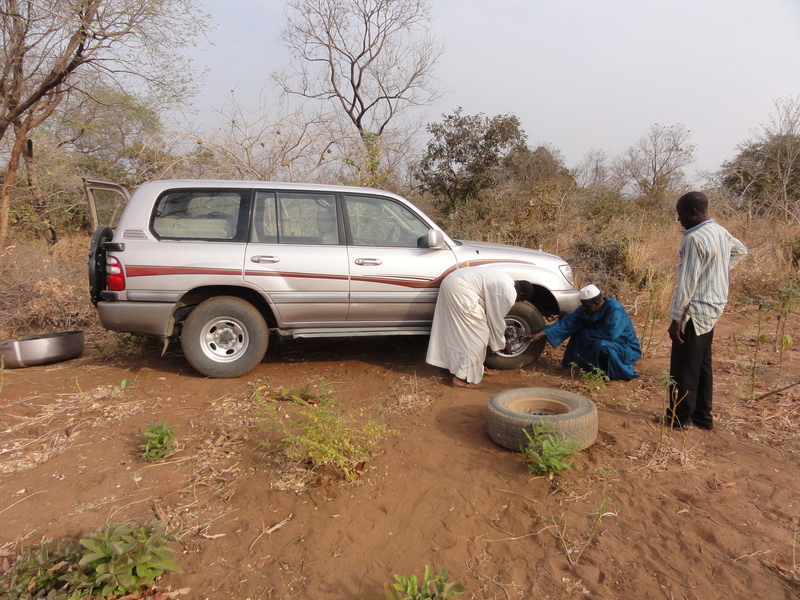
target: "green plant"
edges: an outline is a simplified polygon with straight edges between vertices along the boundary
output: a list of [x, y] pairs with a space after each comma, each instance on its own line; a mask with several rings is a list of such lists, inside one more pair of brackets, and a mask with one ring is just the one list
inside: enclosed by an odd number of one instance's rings
[[574, 380], [578, 379], [581, 380], [587, 389], [604, 389], [607, 383], [610, 381], [606, 373], [598, 367], [594, 367], [591, 371], [586, 371], [580, 368], [575, 362], [569, 364], [571, 378]]
[[167, 534], [164, 524], [158, 520], [137, 526], [108, 524], [80, 541], [80, 545], [85, 549], [79, 565], [88, 567], [88, 571], [78, 571], [73, 580], [77, 584], [76, 588], [104, 598], [138, 592], [142, 587], [155, 583], [156, 579], [167, 571], [180, 573], [181, 569], [174, 560], [174, 551], [166, 545], [173, 537]]
[[63, 579], [68, 574], [76, 568], [81, 557], [81, 547], [77, 541], [68, 542], [45, 539], [38, 545], [21, 554], [16, 562], [12, 563], [9, 570], [0, 576], [0, 597], [21, 600], [27, 600], [37, 598], [46, 598], [50, 600], [60, 600], [69, 598], [68, 586]]
[[109, 598], [127, 594], [138, 594], [143, 588], [152, 584], [167, 571], [182, 572], [174, 560], [174, 552], [166, 544], [174, 539], [166, 532], [164, 524], [158, 521], [133, 526], [109, 524], [79, 541], [60, 541], [46, 540], [22, 554], [0, 578], [0, 597], [21, 600], [43, 599], [52, 600], [93, 600], [97, 598]]
[[607, 511], [608, 506], [613, 500], [608, 494], [608, 489], [612, 477], [618, 474], [614, 468], [596, 470], [601, 480], [600, 500], [595, 504], [591, 517], [589, 530], [581, 542], [572, 541], [568, 539], [566, 515], [562, 514], [561, 519], [550, 518], [551, 525], [547, 527], [561, 542], [570, 564], [577, 565], [583, 553], [599, 536], [603, 518], [611, 516], [617, 516], [616, 512]]
[[779, 288], [777, 305], [779, 310], [777, 317], [776, 334], [776, 343], [779, 354], [779, 372], [782, 371], [785, 352], [793, 347], [793, 337], [786, 332], [787, 323], [792, 312], [800, 303], [800, 289], [795, 282], [791, 282]]
[[116, 396], [122, 391], [130, 386], [133, 382], [128, 378], [124, 378], [119, 385], [113, 385], [112, 396]]
[[434, 576], [432, 567], [426, 564], [421, 590], [416, 575], [406, 577], [395, 573], [394, 577], [398, 583], [386, 584], [385, 591], [387, 600], [449, 600], [466, 591], [463, 584], [456, 582], [448, 583], [449, 574], [443, 567], [439, 567], [439, 574]]
[[148, 424], [147, 428], [140, 431], [139, 436], [142, 443], [138, 446], [142, 452], [141, 458], [146, 461], [157, 461], [174, 452], [173, 445], [176, 437], [174, 431], [178, 425], [167, 425], [166, 423], [154, 421]]
[[[341, 473], [347, 481], [355, 481], [363, 469], [364, 461], [371, 456], [373, 450], [384, 437], [392, 433], [388, 427], [369, 421], [359, 426], [354, 420], [347, 417], [326, 383], [322, 381], [315, 386], [304, 386], [293, 391], [286, 387], [268, 393], [269, 400], [264, 399], [260, 391], [256, 390], [256, 400], [261, 407], [262, 423], [265, 429], [279, 432], [282, 436], [280, 443], [281, 449], [292, 459], [311, 464], [314, 468], [328, 466]], [[288, 407], [275, 401], [284, 400], [288, 402]]]
[[573, 440], [565, 439], [554, 433], [552, 423], [545, 421], [541, 423], [534, 423], [532, 427], [532, 433], [527, 431], [527, 429], [523, 430], [528, 440], [528, 444], [523, 449], [523, 455], [529, 472], [541, 475], [552, 475], [559, 472], [577, 468], [570, 457], [582, 454], [578, 450], [579, 443]]

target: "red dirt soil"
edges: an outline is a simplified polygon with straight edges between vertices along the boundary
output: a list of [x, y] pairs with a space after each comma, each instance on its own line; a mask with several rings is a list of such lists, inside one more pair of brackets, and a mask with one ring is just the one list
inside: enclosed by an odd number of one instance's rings
[[[798, 432], [800, 385], [761, 397], [800, 380], [800, 351], [791, 348], [781, 355], [769, 344], [759, 344], [755, 382], [751, 377], [757, 325], [751, 317], [729, 311], [718, 325], [715, 344], [716, 430], [673, 432], [651, 422], [663, 405], [662, 376], [669, 359], [664, 323], [637, 367], [641, 378], [592, 389], [560, 367], [561, 349], [549, 350], [532, 366], [486, 378], [483, 390], [452, 389], [449, 376], [424, 363], [426, 338], [272, 342], [265, 360], [251, 375], [232, 381], [202, 378], [188, 366], [177, 347], [107, 355], [96, 348], [103, 335], [89, 331], [89, 350], [79, 359], [58, 364], [4, 371], [0, 396], [0, 566], [43, 537], [79, 537], [107, 523], [161, 519], [180, 532], [174, 546], [183, 574], [167, 574], [158, 584], [193, 599], [381, 599], [394, 574], [421, 576], [425, 564], [444, 567], [467, 588], [464, 599], [592, 598], [597, 599], [797, 598], [800, 588]], [[252, 391], [257, 384], [297, 387], [325, 379], [353, 416], [384, 422], [397, 433], [383, 442], [358, 481], [349, 485], [323, 470], [310, 476], [261, 443], [269, 437], [260, 426]], [[592, 399], [599, 408], [599, 439], [576, 460], [581, 468], [549, 478], [529, 475], [520, 455], [492, 444], [484, 429], [487, 397], [501, 390], [529, 386], [571, 389]], [[163, 462], [146, 464], [139, 457], [137, 432], [158, 418], [175, 425], [180, 449]]]

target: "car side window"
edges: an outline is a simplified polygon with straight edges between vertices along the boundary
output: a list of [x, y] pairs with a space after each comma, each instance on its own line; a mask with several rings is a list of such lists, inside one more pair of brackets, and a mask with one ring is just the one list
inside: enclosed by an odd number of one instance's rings
[[156, 203], [151, 223], [152, 230], [159, 238], [213, 241], [235, 241], [239, 240], [240, 218], [243, 214], [242, 207], [250, 191], [240, 190], [209, 190], [191, 189], [189, 190], [171, 190], [162, 195]]
[[355, 245], [361, 245], [395, 247], [417, 247], [419, 238], [427, 235], [429, 226], [418, 218], [411, 210], [401, 204], [386, 198], [365, 196], [345, 195], [345, 203], [351, 236]]
[[250, 239], [251, 242], [265, 243], [277, 243], [278, 239], [277, 214], [277, 205], [276, 194], [272, 192], [257, 191], [255, 196], [253, 218], [251, 226]]
[[278, 242], [283, 244], [339, 245], [339, 235], [335, 196], [330, 194], [282, 192], [277, 194], [277, 208]]

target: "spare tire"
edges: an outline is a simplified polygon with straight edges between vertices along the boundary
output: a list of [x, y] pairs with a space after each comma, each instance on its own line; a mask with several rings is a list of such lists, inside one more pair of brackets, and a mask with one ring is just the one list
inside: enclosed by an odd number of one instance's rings
[[88, 274], [90, 299], [95, 306], [102, 298], [101, 294], [105, 287], [106, 263], [106, 252], [103, 244], [113, 238], [113, 231], [109, 226], [101, 225], [94, 232], [90, 244], [88, 259]]
[[496, 443], [511, 450], [520, 451], [527, 445], [528, 441], [523, 429], [531, 433], [533, 424], [547, 422], [552, 423], [552, 431], [561, 438], [576, 441], [580, 450], [588, 447], [596, 440], [598, 429], [598, 415], [594, 403], [579, 394], [563, 390], [550, 388], [517, 388], [500, 392], [490, 397], [487, 404], [486, 427], [490, 438]]

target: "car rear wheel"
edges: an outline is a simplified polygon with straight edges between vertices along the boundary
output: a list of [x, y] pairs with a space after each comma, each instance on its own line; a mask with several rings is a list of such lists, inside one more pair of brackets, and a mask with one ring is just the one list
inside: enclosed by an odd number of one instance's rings
[[544, 320], [538, 309], [528, 301], [514, 303], [505, 319], [506, 325], [506, 331], [505, 336], [509, 343], [511, 351], [509, 354], [504, 351], [496, 352], [488, 351], [485, 363], [490, 368], [507, 370], [520, 368], [529, 364], [539, 357], [543, 351], [546, 342], [544, 338], [535, 342], [523, 342], [519, 339], [525, 336], [529, 336], [543, 330], [545, 326]]
[[184, 353], [190, 364], [201, 373], [207, 376], [217, 378], [233, 378], [242, 376], [254, 369], [262, 361], [267, 349], [269, 332], [266, 322], [258, 310], [248, 302], [237, 297], [220, 296], [204, 301], [191, 312], [185, 322], [181, 336], [181, 341]]

